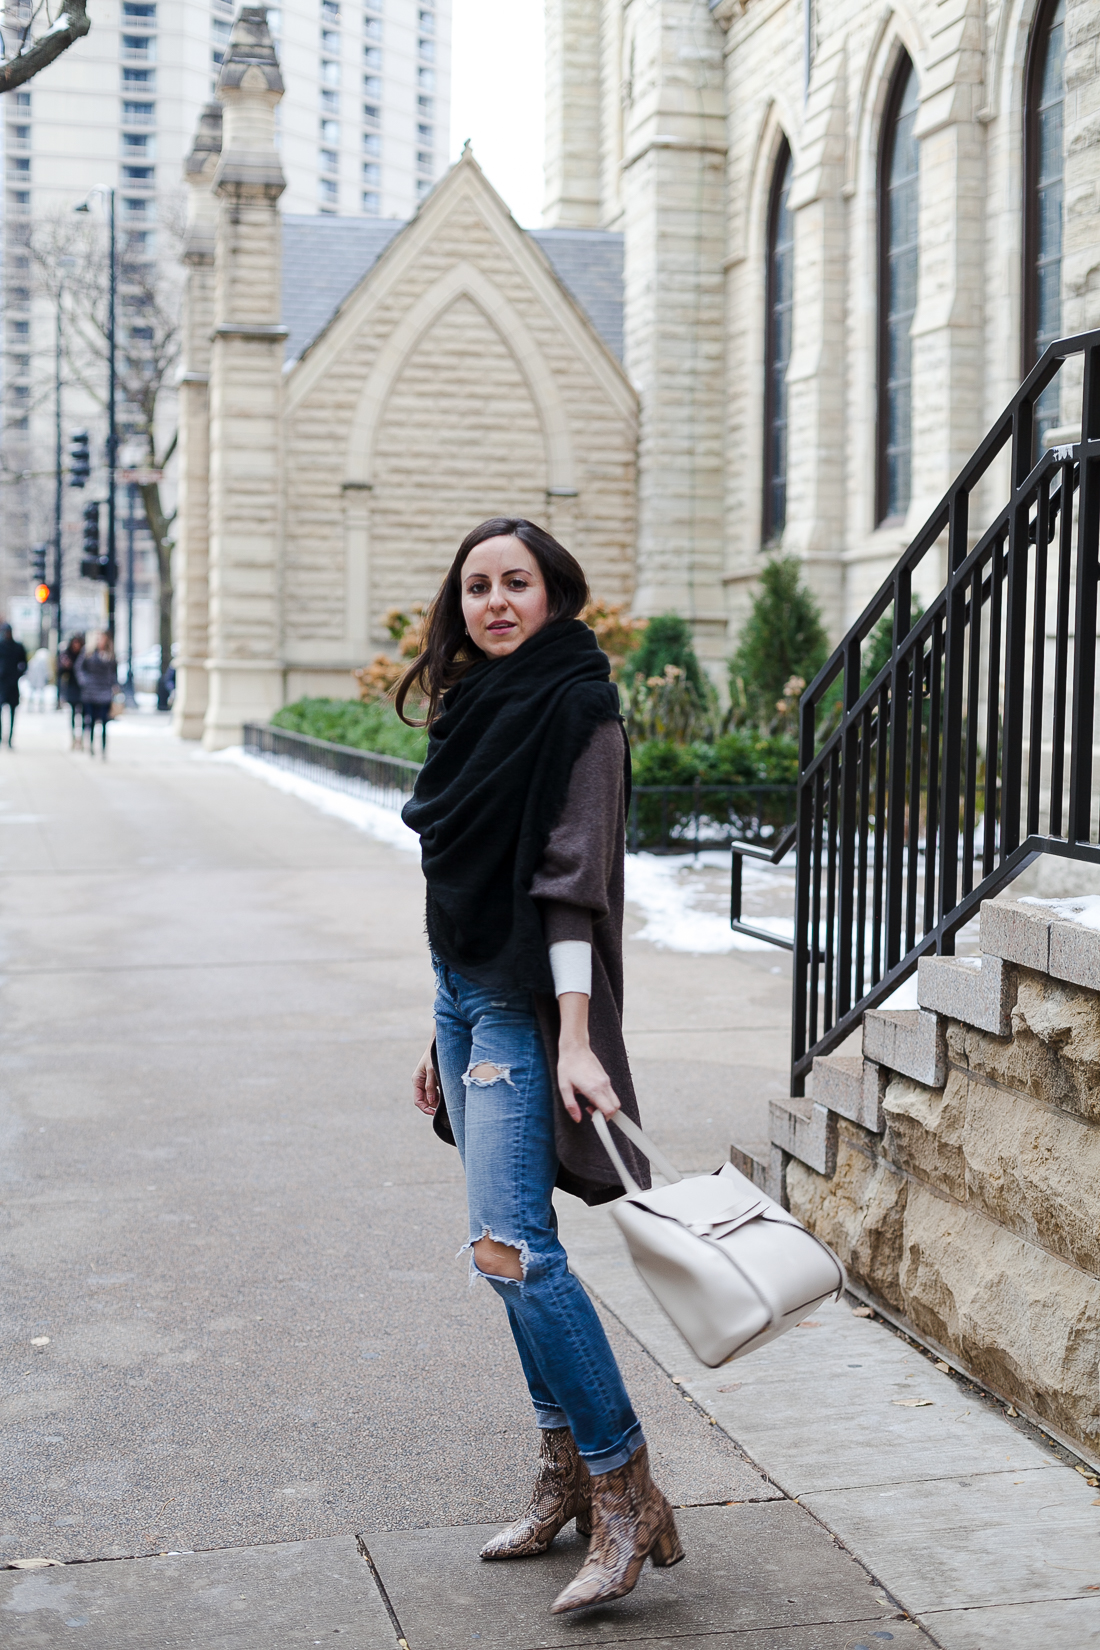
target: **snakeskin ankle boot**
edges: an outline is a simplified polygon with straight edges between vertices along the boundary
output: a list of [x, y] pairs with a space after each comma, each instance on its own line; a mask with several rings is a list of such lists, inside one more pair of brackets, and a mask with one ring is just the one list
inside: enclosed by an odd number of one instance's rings
[[647, 1556], [656, 1567], [670, 1567], [684, 1557], [671, 1506], [650, 1477], [647, 1449], [643, 1443], [623, 1467], [591, 1477], [592, 1537], [587, 1558], [575, 1578], [560, 1594], [552, 1606], [552, 1613], [562, 1613], [620, 1598], [634, 1590]]
[[493, 1560], [535, 1556], [546, 1551], [560, 1530], [574, 1517], [579, 1534], [591, 1535], [590, 1506], [590, 1476], [569, 1428], [542, 1429], [539, 1467], [529, 1506], [520, 1518], [493, 1537], [480, 1553], [481, 1560]]

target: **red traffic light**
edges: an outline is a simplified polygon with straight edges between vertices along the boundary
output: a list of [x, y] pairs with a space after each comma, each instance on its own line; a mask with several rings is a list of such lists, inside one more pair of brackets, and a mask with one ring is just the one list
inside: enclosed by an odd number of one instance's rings
[[35, 587], [34, 594], [35, 599], [40, 605], [44, 605], [51, 600], [52, 593], [51, 588], [47, 583], [40, 583]]

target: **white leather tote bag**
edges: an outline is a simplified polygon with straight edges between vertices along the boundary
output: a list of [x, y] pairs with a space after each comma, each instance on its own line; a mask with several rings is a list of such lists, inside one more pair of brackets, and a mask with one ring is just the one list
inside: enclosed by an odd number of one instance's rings
[[644, 1192], [633, 1180], [613, 1142], [607, 1120], [597, 1111], [592, 1118], [627, 1194], [611, 1207], [641, 1278], [700, 1361], [711, 1368], [747, 1354], [794, 1327], [829, 1297], [837, 1298], [846, 1286], [844, 1267], [831, 1249], [727, 1162], [713, 1174], [682, 1178], [634, 1123], [620, 1111], [611, 1119], [671, 1184]]

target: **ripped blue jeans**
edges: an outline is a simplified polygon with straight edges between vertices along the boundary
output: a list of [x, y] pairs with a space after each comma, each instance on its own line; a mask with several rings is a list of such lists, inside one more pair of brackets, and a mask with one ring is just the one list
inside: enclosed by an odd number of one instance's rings
[[[608, 1340], [589, 1297], [570, 1269], [559, 1237], [552, 1196], [558, 1165], [554, 1136], [553, 1095], [544, 1047], [529, 992], [473, 985], [436, 960], [437, 992], [435, 1006], [437, 1052], [448, 1115], [466, 1173], [469, 1216], [469, 1248], [485, 1235], [519, 1250], [522, 1280], [479, 1274], [471, 1254], [472, 1271], [485, 1278], [504, 1302], [540, 1429], [569, 1426], [590, 1471], [601, 1474], [623, 1465], [644, 1441]], [[483, 1065], [493, 1070], [472, 1076]]]

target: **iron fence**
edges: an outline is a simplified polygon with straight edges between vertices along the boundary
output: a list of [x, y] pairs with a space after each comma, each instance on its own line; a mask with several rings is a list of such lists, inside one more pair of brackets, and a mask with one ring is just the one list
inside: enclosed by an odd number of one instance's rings
[[243, 744], [246, 751], [271, 759], [281, 766], [323, 783], [394, 809], [399, 809], [412, 792], [420, 763], [365, 751], [267, 725], [245, 724], [243, 731]]
[[687, 786], [634, 786], [627, 821], [627, 843], [630, 851], [644, 850], [669, 853], [684, 853], [708, 849], [728, 848], [735, 840], [763, 844], [777, 837], [795, 818], [797, 791], [796, 785], [753, 785], [709, 784], [701, 782]]
[[[1096, 781], [1098, 541], [1100, 537], [1100, 331], [1051, 344], [839, 647], [801, 698], [792, 1061], [793, 1093], [801, 1093], [814, 1056], [834, 1047], [932, 951], [952, 955], [956, 930], [1040, 852], [1100, 862]], [[1065, 364], [1060, 404], [1067, 427], [1080, 405], [1080, 425], [1068, 442], [1036, 456], [1036, 403]], [[893, 656], [868, 684], [861, 679], [864, 646], [874, 626], [892, 606]], [[914, 573], [938, 554], [943, 587], [916, 622], [911, 619]], [[982, 528], [973, 519], [991, 497], [1001, 503]]]

